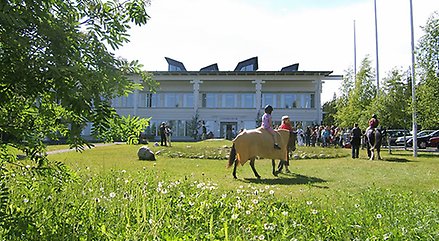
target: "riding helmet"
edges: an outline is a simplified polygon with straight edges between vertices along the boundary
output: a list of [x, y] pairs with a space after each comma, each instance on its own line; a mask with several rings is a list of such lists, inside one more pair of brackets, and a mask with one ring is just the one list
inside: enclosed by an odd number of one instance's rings
[[273, 107], [270, 105], [266, 105], [264, 109], [265, 113], [267, 113], [271, 114], [272, 110], [273, 112]]

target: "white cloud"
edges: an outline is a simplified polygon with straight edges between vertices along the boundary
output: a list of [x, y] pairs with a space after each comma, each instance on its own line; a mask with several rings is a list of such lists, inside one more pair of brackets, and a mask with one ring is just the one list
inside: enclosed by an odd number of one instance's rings
[[[336, 74], [344, 74], [344, 70], [352, 67], [354, 62], [353, 49], [353, 20], [356, 20], [357, 50], [357, 67], [365, 56], [369, 55], [375, 68], [375, 29], [373, 1], [361, 1], [347, 5], [328, 8], [300, 8], [296, 10], [289, 8], [267, 8], [267, 5], [249, 4], [249, 2], [233, 0], [153, 0], [148, 12], [152, 18], [146, 26], [133, 28], [131, 32], [131, 42], [117, 51], [117, 55], [130, 59], [138, 59], [150, 71], [167, 69], [167, 64], [163, 57], [170, 57], [183, 62], [187, 70], [196, 70], [214, 63], [218, 63], [220, 70], [233, 70], [238, 62], [258, 55], [259, 70], [279, 70], [283, 67], [298, 62], [300, 70], [331, 70]], [[392, 67], [408, 68], [411, 63], [409, 1], [393, 0], [377, 0], [380, 74], [381, 80]], [[423, 34], [419, 27], [425, 24], [427, 18], [438, 8], [435, 0], [418, 0], [413, 2], [413, 9], [416, 40]], [[323, 101], [329, 100], [340, 86], [339, 82], [327, 81], [323, 89]]]

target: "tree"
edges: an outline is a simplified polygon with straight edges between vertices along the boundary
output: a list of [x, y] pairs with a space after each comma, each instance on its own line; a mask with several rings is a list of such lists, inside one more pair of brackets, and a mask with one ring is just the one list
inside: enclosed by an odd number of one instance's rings
[[330, 101], [327, 102], [323, 104], [322, 108], [324, 113], [323, 118], [323, 124], [329, 126], [336, 125], [335, 120], [335, 116], [337, 112], [337, 99], [335, 95], [334, 98]]
[[418, 78], [416, 78], [418, 84], [416, 89], [417, 107], [418, 123], [424, 128], [439, 128], [439, 98], [438, 100], [439, 92], [439, 67], [439, 12], [434, 12], [427, 22], [423, 29], [426, 33], [421, 37], [417, 47], [417, 66]]
[[397, 69], [393, 69], [385, 79], [384, 77], [384, 83], [379, 95], [373, 101], [370, 107], [371, 113], [377, 113], [379, 117], [381, 125], [386, 128], [402, 128], [409, 129], [411, 125], [411, 110], [410, 106], [411, 100], [411, 81], [409, 77], [404, 80], [404, 76], [410, 76], [408, 75], [404, 75], [403, 72]]
[[[80, 135], [87, 123], [93, 123], [93, 132], [96, 136], [109, 128], [109, 120], [115, 118], [110, 103], [112, 98], [129, 93], [136, 89], [147, 87], [153, 82], [149, 75], [141, 70], [141, 65], [136, 61], [131, 62], [117, 57], [111, 52], [129, 41], [127, 32], [131, 23], [144, 26], [149, 18], [146, 9], [150, 1], [144, 0], [119, 1], [111, 0], [102, 2], [93, 0], [74, 1], [62, 0], [11, 0], [0, 3], [0, 133], [2, 133], [1, 145], [2, 151], [7, 151], [6, 145], [11, 145], [24, 151], [40, 164], [44, 162], [44, 155], [37, 154], [44, 151], [43, 138], [47, 136], [54, 138], [59, 135], [66, 136], [69, 144], [73, 147], [81, 148], [86, 143]], [[142, 83], [134, 83], [129, 78], [128, 74], [139, 74], [142, 78]], [[1, 161], [13, 162], [15, 158], [11, 155]]]
[[[366, 128], [367, 122], [371, 115], [370, 107], [371, 103], [375, 96], [376, 91], [376, 87], [374, 84], [374, 72], [371, 66], [370, 61], [367, 56], [362, 62], [360, 69], [357, 74], [353, 87], [348, 92], [346, 97], [342, 96], [337, 102], [337, 109], [338, 111], [335, 116], [335, 119], [339, 126], [344, 127], [348, 127], [353, 126], [354, 123], [358, 123], [361, 128]], [[352, 76], [350, 75], [344, 78], [352, 78]], [[348, 82], [352, 80], [346, 79], [345, 82]]]

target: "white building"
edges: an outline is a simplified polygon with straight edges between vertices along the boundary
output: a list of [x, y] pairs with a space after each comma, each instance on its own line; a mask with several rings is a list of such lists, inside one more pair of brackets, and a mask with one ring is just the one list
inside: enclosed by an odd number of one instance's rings
[[[152, 116], [151, 123], [152, 131], [156, 133], [161, 122], [165, 122], [173, 129], [173, 139], [190, 139], [192, 135], [190, 124], [198, 116], [199, 123], [204, 123], [208, 133], [212, 132], [215, 138], [225, 138], [227, 133], [237, 132], [241, 129], [252, 129], [258, 126], [266, 104], [273, 105], [274, 110], [272, 114], [274, 123], [279, 125], [282, 115], [288, 115], [294, 124], [303, 126], [320, 124], [322, 120], [321, 98], [322, 80], [338, 79], [342, 76], [331, 75], [332, 71], [298, 71], [298, 64], [285, 67], [278, 71], [258, 71], [258, 61], [255, 57], [238, 63], [234, 71], [219, 71], [216, 63], [196, 71], [187, 71], [182, 63], [166, 57], [168, 64], [168, 71], [158, 71], [152, 72], [155, 80], [160, 83], [156, 93], [151, 93], [147, 91], [137, 91], [131, 95], [114, 99], [113, 106], [120, 115], [132, 115], [147, 118]], [[201, 136], [201, 127], [197, 132]]]

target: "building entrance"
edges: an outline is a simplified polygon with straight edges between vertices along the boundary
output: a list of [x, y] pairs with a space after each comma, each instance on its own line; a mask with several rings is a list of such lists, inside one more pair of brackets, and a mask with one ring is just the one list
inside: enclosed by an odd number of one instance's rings
[[232, 140], [236, 135], [237, 131], [237, 122], [220, 122], [220, 136], [228, 140]]

